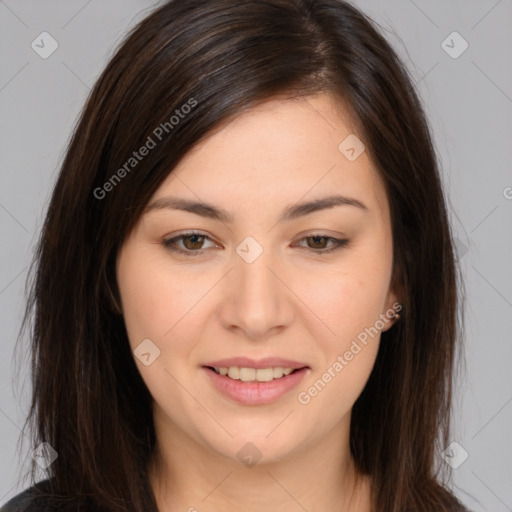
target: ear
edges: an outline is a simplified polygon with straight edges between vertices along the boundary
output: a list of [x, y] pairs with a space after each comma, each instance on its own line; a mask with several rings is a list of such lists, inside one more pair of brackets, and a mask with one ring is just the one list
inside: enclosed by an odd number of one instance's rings
[[385, 310], [382, 312], [385, 323], [385, 325], [381, 332], [384, 332], [391, 328], [398, 320], [394, 315], [398, 314], [402, 309], [401, 300], [399, 296], [395, 291], [391, 289], [388, 293], [385, 304]]

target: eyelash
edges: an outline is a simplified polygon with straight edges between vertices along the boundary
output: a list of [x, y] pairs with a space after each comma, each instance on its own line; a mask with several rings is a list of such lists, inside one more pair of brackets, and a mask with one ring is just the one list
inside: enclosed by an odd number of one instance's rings
[[[202, 233], [196, 232], [187, 232], [172, 238], [162, 241], [162, 245], [168, 250], [188, 256], [197, 256], [203, 254], [205, 250], [199, 250], [195, 251], [191, 250], [184, 250], [176, 247], [174, 244], [182, 239], [194, 236], [200, 236], [206, 240], [213, 241], [210, 237]], [[302, 238], [300, 241], [310, 238], [324, 238], [333, 243], [334, 245], [329, 249], [316, 250], [311, 248], [308, 248], [311, 252], [322, 255], [328, 254], [348, 245], [349, 241], [348, 239], [339, 239], [318, 234], [312, 234]]]

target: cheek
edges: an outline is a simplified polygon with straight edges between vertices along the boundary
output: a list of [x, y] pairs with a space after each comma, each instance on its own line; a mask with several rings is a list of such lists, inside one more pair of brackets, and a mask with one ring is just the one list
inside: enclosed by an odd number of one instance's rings
[[[371, 373], [379, 348], [381, 323], [379, 319], [384, 310], [391, 272], [392, 260], [392, 249], [385, 241], [376, 238], [371, 245], [361, 245], [348, 256], [342, 269], [323, 279], [324, 287], [312, 287], [309, 282], [311, 291], [308, 295], [311, 306], [331, 329], [324, 334], [315, 338], [324, 355], [322, 363], [302, 389], [304, 393], [301, 403], [311, 411], [317, 410], [319, 416], [326, 410], [333, 411], [328, 420], [334, 423], [350, 410], [362, 391]], [[381, 254], [380, 258], [375, 258], [374, 254]]]
[[161, 287], [156, 287], [151, 275], [151, 271], [141, 270], [136, 267], [132, 266], [128, 272], [120, 272], [121, 278], [119, 284], [124, 318], [131, 345], [136, 345], [140, 339], [150, 338], [151, 339], [157, 338], [164, 328], [160, 319], [161, 303], [164, 299], [163, 292]]
[[390, 268], [382, 261], [377, 261], [362, 257], [355, 258], [338, 271], [331, 272], [321, 275], [317, 273], [303, 282], [299, 295], [306, 298], [304, 302], [321, 322], [322, 329], [328, 339], [334, 339], [343, 344], [347, 339], [357, 336], [361, 331], [374, 325], [383, 311], [390, 277]]
[[[158, 404], [173, 403], [179, 399], [180, 390], [172, 376], [182, 381], [182, 375], [178, 375], [181, 371], [185, 372], [186, 368], [172, 363], [186, 360], [187, 354], [194, 342], [195, 337], [188, 323], [186, 314], [191, 308], [194, 297], [181, 287], [175, 273], [172, 275], [162, 267], [162, 263], [150, 255], [144, 246], [131, 246], [126, 252], [120, 254], [117, 267], [117, 275], [125, 325], [135, 361], [141, 375], [152, 396]], [[148, 366], [136, 354], [151, 353]], [[187, 330], [188, 336], [184, 335], [182, 329]], [[139, 350], [139, 346], [145, 346], [144, 350]], [[172, 342], [179, 339], [179, 343]]]
[[172, 274], [162, 268], [162, 263], [147, 258], [142, 250], [133, 252], [125, 257], [121, 256], [118, 262], [118, 281], [125, 323], [132, 346], [147, 338], [153, 339], [161, 346], [163, 341], [167, 339], [166, 335], [173, 327], [191, 308], [194, 302], [195, 295], [181, 285], [176, 273]]
[[376, 326], [381, 314], [388, 282], [381, 278], [384, 284], [376, 283], [370, 273], [352, 271], [332, 277], [328, 282], [329, 286], [322, 291], [318, 290], [308, 296], [308, 306], [317, 312], [323, 323], [316, 322], [320, 327], [315, 330], [315, 342], [321, 356], [316, 367], [299, 391], [297, 400], [311, 417], [318, 418], [315, 422], [320, 422], [318, 426], [324, 428], [327, 424], [333, 426], [350, 410], [364, 388], [373, 368], [380, 344], [380, 331]]
[[379, 340], [375, 339], [372, 344], [361, 348], [360, 352], [352, 354], [350, 362], [345, 358], [347, 353], [341, 352], [322, 370], [317, 374], [311, 377], [301, 388], [297, 397], [300, 406], [304, 411], [320, 428], [324, 429], [332, 427], [348, 414], [363, 390], [371, 373], [377, 353]]

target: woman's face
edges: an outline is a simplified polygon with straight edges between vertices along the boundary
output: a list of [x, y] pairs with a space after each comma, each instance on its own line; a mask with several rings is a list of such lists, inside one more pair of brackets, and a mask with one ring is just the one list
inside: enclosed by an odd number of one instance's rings
[[[156, 430], [183, 437], [196, 446], [235, 460], [253, 456], [267, 462], [309, 448], [337, 430], [347, 433], [351, 410], [370, 375], [377, 354], [381, 330], [388, 330], [395, 296], [390, 289], [392, 262], [392, 236], [388, 203], [384, 186], [345, 116], [340, 116], [331, 96], [322, 94], [302, 100], [271, 100], [243, 114], [190, 151], [156, 191], [147, 209], [122, 247], [117, 261], [117, 276], [128, 335], [137, 366], [153, 398]], [[300, 205], [336, 196], [347, 198], [327, 208]], [[204, 202], [210, 206], [179, 207]], [[338, 246], [334, 240], [347, 241]]]

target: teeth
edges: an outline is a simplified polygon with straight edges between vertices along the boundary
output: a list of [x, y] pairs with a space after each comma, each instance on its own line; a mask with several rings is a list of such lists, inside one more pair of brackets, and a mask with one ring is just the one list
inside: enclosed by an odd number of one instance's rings
[[237, 367], [229, 367], [227, 376], [228, 375], [231, 378], [237, 380], [240, 378], [240, 369]]
[[273, 377], [276, 378], [281, 378], [284, 374], [283, 368], [281, 367], [275, 367], [277, 368], [273, 368]]
[[285, 368], [281, 367], [258, 369], [242, 367], [215, 367], [214, 370], [217, 374], [230, 377], [231, 379], [244, 381], [245, 382], [268, 382], [290, 374], [295, 370], [292, 368]]
[[240, 368], [239, 373], [239, 379], [245, 382], [254, 381], [256, 378], [256, 369], [252, 368]]

